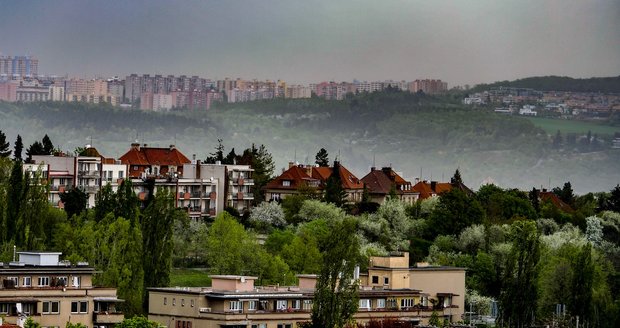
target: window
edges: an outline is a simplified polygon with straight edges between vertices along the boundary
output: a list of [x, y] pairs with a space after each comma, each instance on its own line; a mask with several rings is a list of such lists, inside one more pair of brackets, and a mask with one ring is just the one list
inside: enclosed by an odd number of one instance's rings
[[291, 181], [289, 180], [283, 180], [282, 183], [283, 186], [286, 187], [290, 186], [291, 185]]
[[287, 308], [287, 301], [285, 300], [277, 300], [276, 305], [276, 309], [279, 310], [286, 310]]
[[278, 323], [277, 328], [292, 328], [292, 324], [279, 324]]
[[268, 326], [264, 323], [260, 323], [262, 324], [253, 324], [252, 323], [251, 328], [265, 328]]
[[31, 287], [31, 277], [23, 277], [22, 280], [23, 283], [22, 284], [23, 287]]
[[10, 281], [13, 287], [17, 287], [19, 286], [18, 281], [18, 277], [7, 277], [6, 280]]
[[300, 300], [292, 300], [292, 309], [300, 309], [300, 302], [301, 304]]
[[279, 201], [281, 199], [281, 195], [278, 193], [272, 193], [271, 196], [271, 200], [274, 201]]
[[176, 304], [176, 300], [174, 297], [172, 300], [172, 305], [175, 306]]
[[72, 302], [71, 303], [71, 313], [87, 313], [88, 311], [88, 302], [86, 301], [74, 301]]
[[242, 301], [230, 301], [229, 306], [229, 310], [232, 311], [241, 311], [243, 308]]
[[0, 303], [0, 313], [5, 314], [9, 313], [10, 308], [10, 304], [8, 303]]
[[248, 310], [256, 310], [256, 308], [257, 302], [255, 301], [249, 301], [248, 304]]
[[185, 301], [183, 298], [181, 301], [181, 306], [184, 307], [185, 305]]
[[303, 303], [303, 309], [306, 310], [311, 310], [313, 305], [313, 300], [304, 300]]
[[384, 277], [384, 285], [388, 285], [389, 283], [389, 277]]
[[372, 284], [378, 284], [379, 278], [378, 276], [372, 276]]
[[370, 303], [370, 299], [360, 299], [359, 302], [359, 308], [362, 309], [370, 309], [371, 307]]
[[406, 299], [401, 299], [401, 308], [406, 308], [415, 306], [414, 305], [414, 299], [410, 298], [404, 298]]
[[167, 297], [164, 297], [163, 300], [163, 304], [166, 305], [167, 305]]
[[122, 171], [118, 171], [118, 178], [121, 179], [124, 177], [124, 172]]
[[189, 302], [191, 303], [191, 307], [194, 307], [195, 305], [195, 303], [193, 299]]
[[58, 314], [59, 312], [59, 301], [45, 301], [43, 302], [42, 303], [42, 313], [45, 314]]
[[38, 280], [38, 286], [49, 286], [49, 277], [39, 277]]
[[377, 299], [376, 301], [377, 303], [376, 308], [385, 308], [386, 304], [386, 300], [384, 299]]
[[65, 277], [57, 277], [56, 280], [56, 286], [67, 286], [68, 279], [65, 275]]

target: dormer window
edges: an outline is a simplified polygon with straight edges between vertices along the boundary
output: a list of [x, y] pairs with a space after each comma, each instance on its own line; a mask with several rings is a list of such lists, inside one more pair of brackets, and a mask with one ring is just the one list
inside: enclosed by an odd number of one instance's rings
[[284, 180], [283, 179], [282, 184], [285, 187], [289, 187], [291, 185], [291, 181], [289, 180]]

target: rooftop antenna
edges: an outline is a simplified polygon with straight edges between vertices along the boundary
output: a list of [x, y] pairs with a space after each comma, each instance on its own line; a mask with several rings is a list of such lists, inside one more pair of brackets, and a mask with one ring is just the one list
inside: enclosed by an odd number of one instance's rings
[[548, 183], [548, 189], [550, 190], [551, 189], [550, 185], [551, 183], [551, 179], [549, 176], [548, 180], [549, 178]]
[[420, 170], [420, 176], [419, 177], [421, 181], [422, 179], [422, 173], [423, 169], [421, 165]]
[[296, 154], [296, 147], [294, 150], [294, 163], [297, 163]]
[[373, 152], [373, 167], [376, 167], [375, 155]]

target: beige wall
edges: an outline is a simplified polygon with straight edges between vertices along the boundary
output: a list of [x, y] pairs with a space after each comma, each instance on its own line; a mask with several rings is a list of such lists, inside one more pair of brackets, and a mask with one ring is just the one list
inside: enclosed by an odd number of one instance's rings
[[[410, 288], [423, 290], [426, 293], [430, 294], [430, 297], [436, 299], [438, 293], [453, 293], [459, 295], [452, 298], [452, 304], [459, 307], [451, 309], [452, 317], [452, 321], [461, 321], [460, 315], [464, 312], [465, 302], [464, 304], [465, 290], [465, 275], [466, 271], [464, 269], [446, 270], [417, 270], [413, 269], [411, 272], [411, 284]], [[445, 310], [447, 314], [449, 310]]]

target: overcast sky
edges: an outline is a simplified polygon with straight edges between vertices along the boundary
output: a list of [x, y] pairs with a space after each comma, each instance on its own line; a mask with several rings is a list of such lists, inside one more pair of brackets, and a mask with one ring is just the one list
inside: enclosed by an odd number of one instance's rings
[[0, 52], [5, 55], [30, 54], [39, 58], [39, 73], [88, 77], [121, 75], [134, 73], [199, 75], [208, 78], [283, 79], [287, 81], [305, 83], [329, 80], [413, 80], [419, 78], [439, 78], [451, 84], [469, 84], [544, 75], [563, 75], [575, 77], [620, 76], [620, 1], [573, 0], [459, 1], [394, 1], [384, 0], [316, 1], [266, 0], [256, 1], [216, 0], [203, 1], [117, 0], [95, 1], [73, 0], [35, 1], [26, 0], [12, 1], [0, 0]]

